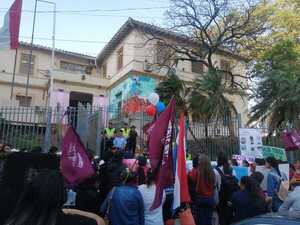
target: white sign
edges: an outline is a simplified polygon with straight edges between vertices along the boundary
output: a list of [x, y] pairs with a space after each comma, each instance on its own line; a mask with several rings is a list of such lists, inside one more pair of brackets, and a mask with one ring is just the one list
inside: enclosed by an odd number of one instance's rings
[[260, 129], [255, 129], [241, 128], [239, 129], [240, 147], [241, 155], [251, 157], [259, 158], [263, 158], [262, 151], [262, 144], [263, 146], [262, 139], [262, 133]]

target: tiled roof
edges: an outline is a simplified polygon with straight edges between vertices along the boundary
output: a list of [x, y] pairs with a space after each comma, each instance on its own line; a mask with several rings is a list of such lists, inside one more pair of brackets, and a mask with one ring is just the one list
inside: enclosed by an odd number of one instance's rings
[[[79, 58], [85, 59], [88, 60], [95, 60], [96, 58], [96, 57], [83, 54], [79, 53], [77, 53], [56, 48], [55, 51], [56, 54], [60, 54], [74, 57]], [[33, 44], [33, 49], [38, 50], [40, 50], [50, 52], [52, 51], [52, 48], [49, 47], [36, 44]], [[31, 46], [31, 44], [27, 42], [22, 42], [21, 40], [20, 45], [21, 47], [30, 48]]]
[[[192, 45], [197, 43], [187, 36], [180, 34], [170, 30], [153, 25], [143, 22], [135, 20], [131, 18], [129, 18], [121, 27], [118, 31], [112, 38], [98, 55], [96, 59], [96, 63], [99, 67], [105, 61], [106, 57], [110, 55], [115, 49], [118, 44], [128, 35], [130, 31], [134, 29], [148, 33], [154, 34], [160, 36], [166, 37], [167, 38], [174, 39], [179, 42], [182, 42], [189, 43]], [[220, 49], [219, 52], [225, 54], [242, 59], [242, 57], [235, 55], [231, 53], [225, 49]]]

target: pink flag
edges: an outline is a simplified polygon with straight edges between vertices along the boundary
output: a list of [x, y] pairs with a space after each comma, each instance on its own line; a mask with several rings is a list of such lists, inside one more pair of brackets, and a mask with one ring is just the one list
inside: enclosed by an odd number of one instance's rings
[[67, 131], [63, 138], [62, 145], [62, 152], [60, 164], [60, 168], [63, 175], [68, 185], [73, 187], [79, 184], [88, 178], [94, 175], [95, 171], [87, 154], [85, 148], [81, 142], [79, 137], [76, 133], [74, 129], [70, 126]]
[[0, 30], [0, 49], [17, 49], [19, 45], [19, 34], [20, 24], [21, 14], [22, 4], [22, 0], [15, 0], [14, 2], [7, 13], [6, 13], [3, 26]]
[[172, 99], [169, 104], [167, 108], [163, 111], [155, 122], [150, 128], [149, 142], [149, 146], [148, 146], [151, 169], [155, 172], [156, 176], [157, 183], [156, 192], [155, 198], [152, 207], [151, 205], [151, 210], [155, 209], [161, 205], [162, 200], [163, 192], [165, 188], [172, 185], [174, 180], [173, 172], [172, 167], [172, 147], [173, 129], [175, 109], [175, 105], [176, 103], [175, 99]]
[[176, 208], [180, 207], [181, 203], [187, 203], [191, 201], [189, 193], [188, 186], [186, 170], [186, 143], [185, 136], [186, 138], [185, 121], [185, 117], [183, 113], [181, 113], [179, 123], [179, 127], [178, 134], [176, 142], [177, 144], [177, 154], [175, 178], [174, 193], [173, 209], [178, 209]]
[[285, 148], [287, 151], [300, 149], [300, 134], [297, 130], [293, 130], [290, 132], [283, 132], [282, 136], [282, 140], [284, 144]]

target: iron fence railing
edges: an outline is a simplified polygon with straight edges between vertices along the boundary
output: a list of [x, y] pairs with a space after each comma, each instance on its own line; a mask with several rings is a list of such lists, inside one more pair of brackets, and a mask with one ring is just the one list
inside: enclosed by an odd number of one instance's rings
[[[41, 147], [45, 153], [52, 146], [56, 146], [59, 150], [61, 142], [61, 129], [63, 125], [68, 124], [73, 126], [81, 138], [82, 142], [91, 150], [97, 154], [100, 154], [103, 143], [102, 133], [110, 120], [117, 129], [122, 128], [124, 122], [135, 126], [138, 133], [138, 148], [143, 151], [147, 150], [146, 136], [142, 128], [153, 119], [142, 112], [129, 115], [123, 114], [121, 112], [107, 108], [92, 107], [88, 105], [80, 105], [75, 108], [68, 107], [64, 109], [57, 109], [41, 107], [0, 107], [0, 143], [9, 143], [13, 149], [32, 151]], [[239, 128], [242, 127], [240, 116], [218, 119], [206, 121], [190, 122], [188, 126], [187, 139], [187, 148], [194, 155], [204, 151], [211, 159], [215, 159], [219, 151], [225, 152], [230, 155], [239, 153]], [[280, 133], [274, 133], [271, 135], [265, 135], [270, 133], [267, 127], [263, 127], [263, 144], [268, 145], [282, 147], [282, 143], [280, 137]]]

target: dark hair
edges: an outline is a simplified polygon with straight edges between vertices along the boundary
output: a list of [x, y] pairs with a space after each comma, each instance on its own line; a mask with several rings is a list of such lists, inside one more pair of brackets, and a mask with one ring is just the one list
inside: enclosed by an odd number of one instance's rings
[[226, 154], [223, 152], [219, 152], [217, 158], [217, 165], [218, 167], [222, 166], [226, 167], [229, 166], [228, 158]]
[[155, 176], [152, 170], [150, 168], [147, 172], [147, 186], [149, 187], [155, 180]]
[[265, 165], [265, 161], [266, 160], [257, 158], [256, 157], [255, 162], [258, 166], [264, 166]]
[[246, 176], [245, 176], [241, 178], [241, 185], [242, 183], [245, 187], [245, 188], [249, 193], [251, 197], [255, 198], [259, 198], [260, 196], [260, 188], [258, 184], [255, 180], [250, 177]]
[[193, 168], [197, 168], [199, 164], [199, 158], [197, 157], [195, 157], [192, 162]]
[[232, 159], [231, 161], [233, 166], [238, 166], [238, 161], [236, 159]]
[[260, 185], [262, 182], [264, 178], [264, 176], [261, 172], [255, 171], [257, 172], [253, 172], [250, 177], [255, 180], [256, 180], [256, 182]]
[[247, 166], [245, 167], [249, 167], [250, 165], [248, 161], [247, 160], [243, 160], [243, 162], [241, 162]]
[[45, 170], [35, 177], [26, 187], [14, 211], [9, 219], [6, 224], [21, 225], [25, 224], [38, 225], [53, 225], [57, 224], [57, 220], [62, 212], [62, 207], [66, 200], [66, 190], [64, 186], [64, 182], [62, 177], [59, 172], [55, 171]]
[[267, 159], [266, 157], [266, 161], [269, 165], [270, 163], [270, 166], [276, 170], [277, 174], [281, 177], [281, 173], [279, 169], [279, 165], [278, 160], [277, 160], [273, 157], [268, 157]]
[[49, 153], [52, 154], [56, 154], [58, 152], [58, 148], [55, 146], [51, 146], [49, 150]]

